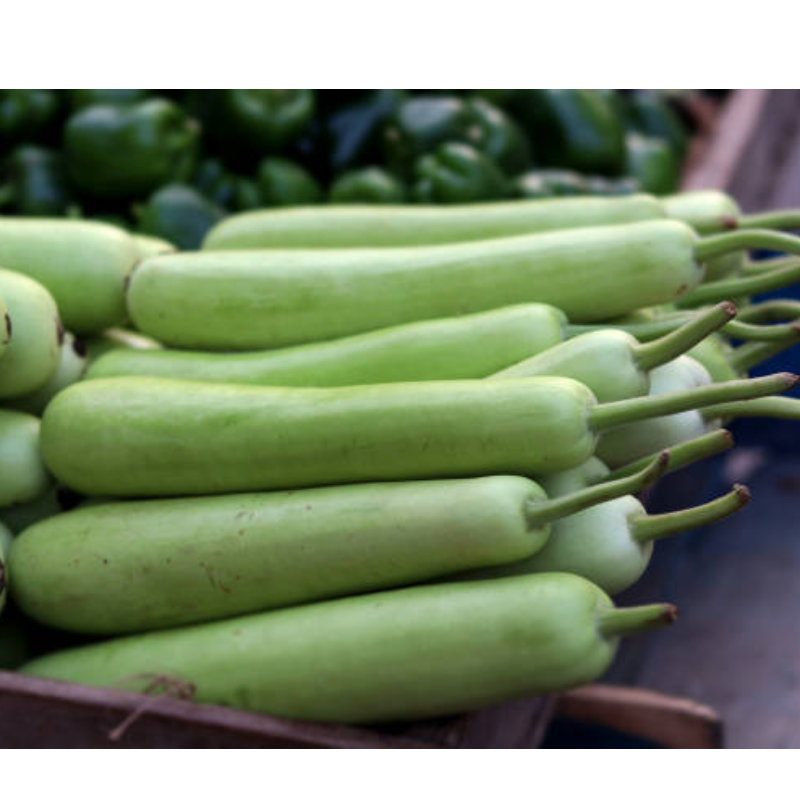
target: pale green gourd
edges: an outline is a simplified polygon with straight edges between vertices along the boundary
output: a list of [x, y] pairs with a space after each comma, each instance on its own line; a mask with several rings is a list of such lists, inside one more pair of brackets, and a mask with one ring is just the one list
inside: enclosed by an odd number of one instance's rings
[[713, 385], [666, 397], [650, 396], [600, 405], [585, 386], [568, 378], [523, 378], [492, 381], [444, 381], [320, 389], [257, 387], [195, 383], [188, 392], [186, 382], [154, 378], [111, 378], [77, 383], [57, 395], [47, 408], [42, 422], [42, 449], [47, 466], [62, 483], [85, 494], [118, 497], [225, 493], [390, 480], [410, 480], [504, 474], [541, 475], [577, 466], [593, 454], [598, 432], [624, 423], [711, 404], [766, 396], [792, 387], [797, 378], [782, 373], [764, 378]]
[[290, 718], [345, 723], [366, 723], [437, 717], [531, 695], [563, 690], [599, 678], [612, 661], [619, 637], [674, 621], [675, 608], [662, 604], [617, 610], [603, 591], [575, 575], [546, 574], [463, 583], [429, 585], [358, 596], [194, 626], [116, 639], [39, 658], [21, 668], [25, 674], [92, 685], [143, 691], [155, 678], [192, 685], [195, 700]]
[[237, 350], [272, 348], [342, 337], [414, 321], [461, 315], [520, 303], [537, 302], [558, 306], [574, 323], [606, 320], [643, 306], [673, 301], [699, 284], [704, 270], [697, 260], [703, 246], [691, 229], [677, 221], [665, 220], [621, 226], [599, 227], [465, 243], [422, 247], [351, 250], [277, 250], [186, 253], [145, 260], [135, 271], [128, 290], [128, 307], [136, 328], [170, 346], [190, 349]]
[[642, 344], [632, 335], [620, 330], [608, 329], [579, 335], [492, 375], [492, 379], [546, 375], [555, 375], [572, 378], [581, 382], [591, 390], [600, 402], [610, 402], [648, 394], [650, 387], [650, 372], [675, 358], [695, 346], [711, 333], [726, 324], [737, 312], [730, 303], [722, 303], [716, 307], [704, 312], [677, 329], [653, 341]]
[[229, 216], [210, 230], [203, 244], [204, 249], [374, 248], [419, 246], [491, 239], [562, 229], [627, 223], [662, 218], [666, 215], [658, 201], [652, 196], [641, 194], [614, 198], [587, 197], [468, 204], [451, 206], [328, 206], [303, 208], [263, 209]]
[[90, 367], [88, 378], [135, 375], [242, 384], [288, 386], [340, 386], [389, 382], [482, 378], [504, 367], [543, 351], [562, 341], [568, 327], [565, 315], [554, 307], [541, 304], [528, 304], [457, 317], [412, 323], [331, 341], [252, 353], [222, 353], [168, 350], [119, 349], [105, 355]]
[[10, 324], [11, 338], [0, 359], [0, 399], [13, 398], [33, 391], [44, 385], [57, 370], [60, 352], [60, 344], [63, 332], [54, 300], [48, 291], [40, 284], [23, 275], [0, 268], [0, 295], [4, 298], [8, 311], [5, 321]]
[[66, 328], [78, 335], [96, 333], [121, 322], [125, 317], [125, 286], [129, 275], [139, 258], [139, 251], [129, 235], [114, 226], [103, 223], [77, 220], [9, 217], [0, 219], [0, 266], [5, 269], [24, 274], [42, 284], [54, 297]]
[[44, 493], [51, 483], [50, 477], [43, 463], [40, 450], [40, 421], [34, 416], [20, 412], [0, 409], [0, 476], [0, 509], [30, 501]]
[[551, 520], [641, 488], [661, 474], [660, 459], [632, 477], [584, 489], [551, 502], [537, 483], [518, 476], [342, 486], [273, 493], [94, 504], [45, 520], [22, 532], [12, 552], [16, 603], [27, 615], [49, 626], [85, 633], [112, 635], [182, 625], [429, 580], [476, 567], [507, 563], [530, 556], [547, 542]]

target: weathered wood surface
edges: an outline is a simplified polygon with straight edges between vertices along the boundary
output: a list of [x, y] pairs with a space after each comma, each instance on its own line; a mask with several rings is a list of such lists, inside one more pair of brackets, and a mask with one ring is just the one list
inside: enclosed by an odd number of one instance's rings
[[540, 743], [555, 706], [555, 697], [534, 697], [435, 722], [365, 728], [299, 722], [163, 697], [151, 698], [128, 692], [92, 688], [0, 671], [0, 748], [306, 748], [536, 748]]
[[572, 720], [585, 724], [597, 725], [655, 743], [664, 747], [686, 749], [722, 748], [723, 732], [721, 720], [714, 710], [692, 700], [667, 695], [646, 689], [596, 684], [565, 692], [559, 699], [556, 715], [558, 719]]

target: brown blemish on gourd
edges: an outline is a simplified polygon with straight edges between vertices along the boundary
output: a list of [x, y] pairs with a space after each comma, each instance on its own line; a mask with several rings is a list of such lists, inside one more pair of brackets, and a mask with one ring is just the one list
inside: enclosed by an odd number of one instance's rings
[[680, 296], [686, 293], [688, 289], [688, 285], [684, 283], [679, 286], [677, 290], [677, 295]]
[[728, 230], [734, 230], [738, 229], [738, 219], [733, 216], [723, 216], [721, 220], [722, 227]]

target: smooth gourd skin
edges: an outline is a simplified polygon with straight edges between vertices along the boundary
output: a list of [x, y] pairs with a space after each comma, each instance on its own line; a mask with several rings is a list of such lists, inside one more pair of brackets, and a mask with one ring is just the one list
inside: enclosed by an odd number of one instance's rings
[[561, 229], [627, 223], [665, 217], [660, 202], [648, 195], [633, 195], [625, 198], [579, 198], [470, 204], [453, 207], [427, 206], [333, 206], [252, 211], [229, 217], [210, 230], [203, 244], [203, 249], [331, 248], [392, 247], [416, 246], [481, 240]]
[[11, 339], [0, 360], [0, 399], [12, 398], [36, 390], [49, 380], [56, 370], [59, 362], [62, 331], [57, 308], [52, 296], [43, 286], [28, 277], [0, 268], [0, 293], [6, 301], [11, 327]]
[[51, 481], [42, 461], [40, 450], [40, 421], [32, 415], [14, 411], [0, 409], [0, 485], [0, 509], [20, 503], [25, 503], [41, 495], [49, 486]]
[[689, 225], [702, 235], [720, 233], [735, 227], [741, 214], [739, 206], [731, 196], [717, 190], [699, 190], [663, 196], [660, 201], [667, 216], [681, 221]]
[[59, 361], [56, 370], [48, 381], [34, 392], [10, 400], [8, 404], [16, 409], [40, 416], [54, 395], [82, 378], [87, 366], [87, 354], [84, 345], [70, 333], [66, 332], [61, 344]]
[[[551, 527], [551, 533], [544, 545], [530, 557], [503, 565], [470, 573], [464, 577], [496, 578], [506, 576], [556, 572], [565, 572], [583, 577], [611, 595], [619, 593], [637, 581], [647, 568], [653, 549], [653, 542], [638, 542], [632, 534], [632, 520], [647, 513], [635, 497], [628, 495], [605, 502], [555, 521]], [[551, 498], [567, 495], [583, 489], [605, 478], [609, 472], [608, 466], [594, 456], [578, 467], [542, 478], [541, 485]]]
[[140, 375], [203, 381], [264, 385], [299, 386], [338, 386], [391, 382], [483, 378], [502, 368], [545, 350], [562, 341], [567, 318], [559, 309], [541, 304], [528, 304], [459, 317], [419, 322], [337, 340], [257, 353], [227, 354], [172, 350], [118, 350], [103, 357], [89, 371], [89, 378]]
[[[686, 412], [658, 417], [644, 421], [623, 425], [605, 432], [598, 443], [596, 455], [611, 468], [616, 468], [684, 441], [696, 438], [709, 432], [720, 424], [708, 422], [699, 410], [691, 410]], [[651, 395], [665, 394], [711, 384], [711, 377], [701, 364], [689, 356], [680, 357], [651, 371]]]
[[529, 558], [496, 569], [501, 575], [558, 572], [562, 571], [581, 576], [595, 584], [610, 595], [617, 594], [635, 583], [647, 568], [653, 549], [653, 542], [638, 542], [631, 534], [630, 520], [645, 514], [644, 507], [632, 496], [623, 496], [572, 515], [553, 524], [550, 538], [543, 548]]
[[[741, 213], [739, 206], [734, 199], [725, 193], [714, 190], [702, 190], [671, 195], [661, 198], [662, 205], [669, 218], [677, 219], [690, 225], [701, 235], [720, 233], [735, 227]], [[709, 259], [706, 263], [706, 271], [705, 282], [715, 281], [739, 273], [746, 259], [744, 253], [736, 252]]]
[[139, 258], [138, 250], [128, 234], [111, 225], [94, 222], [71, 220], [0, 218], [0, 264], [3, 268], [27, 275], [45, 286], [55, 299], [65, 327], [78, 335], [96, 333], [121, 322], [125, 317], [125, 281]]
[[256, 387], [201, 383], [188, 387], [186, 382], [154, 378], [113, 378], [77, 383], [55, 397], [46, 410], [42, 425], [42, 448], [46, 464], [61, 482], [83, 493], [123, 497], [225, 493], [373, 481], [468, 477], [496, 474], [545, 474], [578, 465], [591, 455], [596, 439], [587, 419], [596, 399], [584, 385], [565, 378], [528, 378], [499, 381], [449, 381], [319, 389]]
[[638, 367], [634, 356], [638, 341], [632, 336], [622, 331], [609, 329], [577, 336], [495, 374], [491, 378], [527, 377], [553, 375], [571, 378], [580, 381], [590, 389], [600, 402], [608, 402], [646, 395], [650, 385], [649, 374]]
[[529, 695], [569, 688], [596, 679], [609, 667], [618, 640], [598, 634], [598, 612], [612, 606], [608, 596], [587, 581], [572, 575], [548, 574], [476, 582], [429, 585], [353, 597], [201, 625], [122, 638], [37, 659], [21, 669], [28, 674], [92, 685], [140, 690], [153, 678], [136, 678], [145, 674], [165, 675], [195, 684], [195, 700], [291, 718], [346, 723], [363, 723], [442, 716]]
[[548, 498], [533, 481], [514, 475], [472, 479], [355, 485], [272, 493], [114, 503], [78, 509], [46, 520], [22, 532], [14, 546], [15, 601], [26, 614], [47, 625], [85, 633], [113, 635], [200, 622], [355, 593], [420, 582], [472, 568], [506, 563], [530, 556], [546, 542], [550, 525], [532, 526], [526, 521], [525, 506]]
[[175, 252], [176, 248], [172, 243], [158, 237], [139, 233], [135, 233], [130, 236], [137, 250], [138, 260], [143, 260], [155, 256]]
[[288, 250], [213, 252], [170, 255], [147, 260], [133, 274], [128, 293], [129, 312], [138, 329], [170, 346], [190, 349], [239, 350], [280, 347], [341, 337], [418, 320], [455, 316], [526, 302], [550, 303], [561, 309], [572, 322], [602, 321], [644, 306], [670, 302], [690, 291], [702, 280], [703, 268], [694, 258], [695, 233], [688, 227], [671, 219], [629, 225], [588, 228], [476, 242], [424, 247], [353, 250]]

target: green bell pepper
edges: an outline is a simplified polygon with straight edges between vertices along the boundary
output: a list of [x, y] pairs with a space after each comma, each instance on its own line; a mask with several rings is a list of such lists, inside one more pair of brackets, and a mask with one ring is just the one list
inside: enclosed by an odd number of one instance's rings
[[366, 98], [336, 110], [327, 120], [326, 128], [331, 170], [337, 174], [358, 164], [367, 163], [379, 156], [380, 133], [383, 126], [407, 96], [405, 90], [387, 89], [371, 91]]
[[517, 177], [513, 183], [515, 196], [529, 198], [536, 198], [583, 195], [590, 193], [583, 175], [567, 170], [547, 169], [540, 170], [533, 170]]
[[67, 184], [63, 158], [56, 152], [33, 145], [21, 145], [13, 151], [6, 163], [7, 182], [0, 188], [0, 196], [4, 195], [8, 203], [17, 214], [28, 216], [63, 216], [74, 201]]
[[92, 105], [100, 104], [105, 105], [128, 105], [144, 100], [150, 90], [138, 89], [68, 89], [66, 92], [70, 108], [74, 112]]
[[624, 123], [616, 114], [613, 106], [603, 94], [591, 90], [569, 89], [543, 89], [539, 90], [522, 90], [512, 104], [513, 111], [531, 136], [538, 161], [544, 165], [572, 169], [590, 174], [619, 175], [625, 166]]
[[262, 160], [258, 168], [257, 181], [263, 204], [269, 206], [313, 205], [322, 201], [322, 191], [316, 180], [300, 165], [288, 159], [276, 157], [269, 157]]
[[168, 100], [154, 99], [128, 106], [93, 105], [72, 116], [65, 127], [65, 151], [70, 178], [81, 191], [91, 196], [106, 198], [133, 198], [146, 194], [167, 183], [186, 180], [192, 172], [199, 138], [199, 126], [195, 120], [187, 116], [181, 108]]
[[422, 156], [415, 165], [416, 182], [413, 188], [414, 200], [423, 203], [464, 203], [498, 199], [509, 196], [510, 186], [506, 177], [493, 161], [471, 146], [458, 142], [448, 142], [441, 145], [432, 153]]
[[620, 90], [610, 89], [596, 89], [591, 91], [600, 97], [612, 108], [615, 115], [622, 123], [625, 127], [628, 113], [626, 101], [624, 95]]
[[517, 177], [513, 183], [515, 197], [538, 198], [583, 195], [613, 195], [628, 194], [642, 190], [637, 181], [633, 178], [610, 179], [598, 176], [585, 176], [568, 170], [550, 169], [535, 169]]
[[519, 96], [526, 90], [512, 89], [478, 89], [473, 91], [475, 96], [482, 98], [503, 109], [508, 109], [518, 102]]
[[619, 178], [609, 178], [597, 176], [590, 176], [585, 178], [585, 181], [589, 195], [609, 196], [626, 195], [643, 191], [641, 186], [635, 177], [627, 176]]
[[405, 174], [417, 159], [445, 142], [460, 142], [471, 145], [491, 159], [508, 175], [514, 175], [525, 169], [530, 162], [530, 149], [524, 133], [517, 123], [499, 107], [480, 97], [465, 100], [455, 96], [423, 96], [409, 98], [401, 104], [384, 130], [384, 148], [388, 164], [393, 171]]
[[632, 177], [636, 178], [642, 190], [648, 193], [659, 195], [674, 193], [678, 188], [680, 173], [680, 164], [669, 143], [664, 140], [629, 132], [626, 137], [626, 173]]
[[208, 138], [228, 160], [238, 163], [253, 162], [268, 153], [280, 152], [307, 128], [315, 113], [315, 91], [306, 89], [226, 89], [222, 90], [197, 90], [192, 96], [190, 106], [196, 109]]
[[628, 127], [636, 131], [649, 136], [666, 140], [679, 160], [684, 159], [688, 146], [688, 135], [683, 123], [678, 115], [670, 105], [666, 98], [654, 90], [636, 90], [626, 96], [627, 118]]
[[516, 122], [500, 108], [481, 98], [475, 98], [466, 103], [472, 118], [467, 133], [467, 141], [491, 159], [509, 176], [517, 175], [527, 169], [531, 160], [530, 146], [524, 132]]
[[402, 102], [383, 130], [383, 147], [386, 160], [391, 170], [403, 174], [412, 170], [417, 159], [432, 151], [442, 143], [452, 141], [462, 141], [473, 117], [466, 103], [460, 98], [445, 96], [423, 96], [410, 98]]
[[400, 180], [381, 167], [367, 167], [342, 174], [331, 186], [329, 192], [329, 199], [330, 203], [347, 204], [401, 204], [405, 202], [405, 189]]
[[233, 201], [233, 208], [237, 211], [244, 211], [257, 209], [263, 207], [264, 203], [258, 182], [254, 179], [238, 176], [236, 177], [236, 189]]
[[45, 89], [15, 90], [0, 90], [0, 145], [4, 147], [41, 140], [54, 127], [60, 112], [60, 99], [54, 91]]
[[192, 185], [211, 201], [226, 210], [243, 211], [262, 207], [264, 203], [259, 186], [255, 179], [245, 177], [229, 171], [223, 163], [217, 158], [205, 158], [198, 166], [192, 181]]
[[195, 188], [184, 184], [169, 184], [156, 191], [144, 206], [134, 208], [134, 212], [138, 219], [137, 232], [165, 239], [183, 250], [194, 250], [199, 248], [207, 231], [225, 216], [224, 210], [198, 192]]

